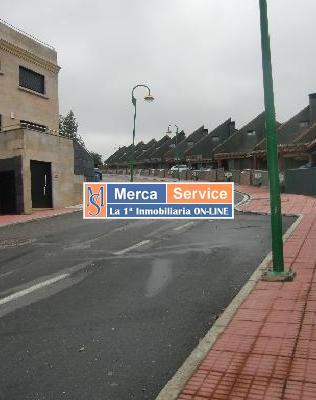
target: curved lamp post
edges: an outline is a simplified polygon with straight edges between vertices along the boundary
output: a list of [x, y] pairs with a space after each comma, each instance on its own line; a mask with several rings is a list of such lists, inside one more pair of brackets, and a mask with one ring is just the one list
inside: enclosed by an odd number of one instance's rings
[[176, 128], [175, 137], [176, 138], [175, 143], [176, 156], [178, 171], [178, 179], [180, 182], [180, 176], [179, 163], [180, 159], [179, 161], [178, 143], [178, 138], [179, 130], [178, 126], [174, 124], [175, 125], [170, 124], [169, 123], [168, 128], [166, 133], [168, 134], [172, 134], [172, 130], [169, 129], [173, 126]]
[[134, 107], [134, 111], [133, 130], [132, 143], [130, 159], [130, 166], [131, 176], [130, 181], [133, 182], [134, 178], [134, 174], [135, 154], [135, 134], [136, 114], [136, 104], [137, 100], [134, 95], [135, 89], [139, 87], [143, 87], [147, 89], [148, 93], [144, 98], [145, 101], [150, 102], [154, 101], [154, 97], [151, 94], [150, 88], [147, 85], [143, 84], [137, 84], [132, 90], [132, 103]]

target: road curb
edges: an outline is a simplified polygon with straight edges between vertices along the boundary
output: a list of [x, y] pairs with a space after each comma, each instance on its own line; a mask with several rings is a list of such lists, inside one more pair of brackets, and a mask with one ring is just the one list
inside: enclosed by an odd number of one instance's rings
[[[248, 296], [261, 277], [263, 272], [267, 269], [272, 260], [272, 252], [270, 252], [260, 264], [243, 287], [241, 289], [228, 306], [220, 317], [216, 321], [195, 349], [190, 354], [176, 373], [160, 392], [155, 400], [176, 400], [180, 394], [186, 383], [212, 348], [220, 334], [223, 332], [230, 322], [241, 304]], [[303, 219], [303, 215], [294, 215], [299, 218], [290, 226], [283, 236], [283, 242], [285, 242], [288, 238], [297, 228]], [[245, 196], [245, 201], [242, 200], [236, 207], [237, 211], [244, 212], [240, 207], [250, 201], [251, 201], [251, 197], [248, 193], [237, 192]]]
[[243, 196], [243, 198], [240, 202], [235, 205], [235, 210], [240, 211], [242, 211], [240, 207], [245, 204], [246, 204], [251, 200], [251, 196], [249, 194], [241, 192], [235, 189], [234, 191], [237, 193], [238, 193]]
[[69, 209], [71, 210], [59, 213], [54, 213], [54, 214], [36, 218], [27, 220], [25, 221], [19, 221], [6, 224], [0, 225], [0, 229], [5, 228], [9, 228], [7, 227], [13, 226], [35, 222], [43, 220], [46, 220], [54, 217], [61, 216], [67, 214], [71, 214], [73, 213], [83, 211], [79, 209]]

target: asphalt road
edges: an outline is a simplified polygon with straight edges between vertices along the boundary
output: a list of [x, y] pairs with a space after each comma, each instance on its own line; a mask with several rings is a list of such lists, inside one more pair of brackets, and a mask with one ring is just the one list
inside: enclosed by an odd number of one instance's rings
[[[256, 215], [237, 215], [234, 221], [83, 221], [79, 212], [54, 218], [0, 229], [0, 400], [97, 400], [154, 399], [164, 385], [174, 374], [209, 329], [216, 318], [230, 302], [270, 249], [270, 222], [268, 217]], [[287, 218], [285, 228], [294, 220]]]

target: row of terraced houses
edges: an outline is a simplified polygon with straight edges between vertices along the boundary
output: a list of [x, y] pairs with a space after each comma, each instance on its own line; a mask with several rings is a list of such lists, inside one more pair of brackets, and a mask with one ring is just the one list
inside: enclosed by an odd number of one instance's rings
[[[168, 170], [173, 164], [185, 164], [193, 169], [210, 168], [216, 169], [221, 168], [232, 173], [233, 177], [239, 175], [234, 173], [250, 170], [263, 172], [267, 170], [267, 161], [265, 131], [265, 116], [263, 112], [241, 128], [236, 128], [235, 122], [230, 118], [210, 132], [203, 126], [187, 136], [183, 131], [179, 133], [178, 138], [165, 135], [160, 140], [152, 139], [147, 143], [139, 142], [135, 147], [135, 159], [136, 167], [140, 169], [159, 169]], [[308, 105], [283, 124], [277, 122], [277, 137], [279, 160], [279, 167], [281, 172], [299, 170], [297, 174], [312, 175], [316, 180], [315, 169], [309, 167], [316, 166], [316, 93], [309, 95]], [[122, 146], [106, 160], [107, 169], [112, 171], [127, 170], [130, 164], [132, 146]], [[291, 180], [302, 180], [292, 173]], [[314, 179], [312, 184], [316, 186]]]

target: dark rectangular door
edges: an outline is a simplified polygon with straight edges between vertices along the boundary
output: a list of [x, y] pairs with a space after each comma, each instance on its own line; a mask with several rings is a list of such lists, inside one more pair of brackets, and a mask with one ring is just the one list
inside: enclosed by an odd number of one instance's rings
[[52, 184], [51, 163], [36, 161], [31, 160], [31, 181], [32, 203], [32, 208], [52, 208]]
[[16, 213], [16, 194], [15, 179], [15, 175], [14, 171], [4, 171], [0, 173], [0, 214], [12, 214]]

